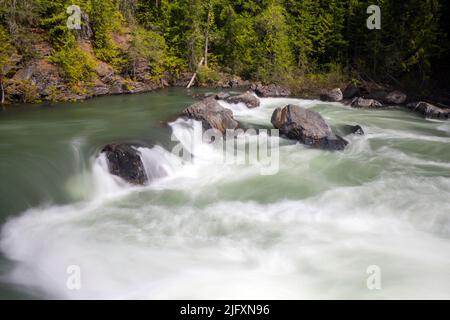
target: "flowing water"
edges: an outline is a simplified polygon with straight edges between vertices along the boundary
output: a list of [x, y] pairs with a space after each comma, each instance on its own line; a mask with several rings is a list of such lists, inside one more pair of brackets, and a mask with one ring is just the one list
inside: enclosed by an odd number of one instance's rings
[[[295, 99], [261, 99], [262, 107], [248, 111], [244, 106], [223, 104], [234, 111], [235, 117], [247, 128], [270, 128], [270, 118], [274, 108], [292, 103], [318, 111], [336, 129], [345, 124], [360, 124], [366, 132], [365, 136], [347, 135], [350, 145], [344, 152], [330, 152], [312, 149], [281, 139], [279, 171], [276, 175], [262, 175], [257, 165], [222, 164], [219, 150], [212, 146], [192, 144], [192, 134], [195, 122], [176, 119], [176, 115], [193, 101], [184, 90], [173, 89], [149, 94], [99, 98], [82, 103], [10, 109], [0, 113], [0, 217], [2, 225], [0, 243], [0, 298], [198, 299], [264, 298], [275, 299], [329, 298], [450, 298], [450, 122], [431, 121], [396, 108], [377, 110], [354, 110], [342, 105]], [[140, 148], [145, 168], [155, 178], [149, 186], [132, 187], [108, 173], [105, 158], [96, 154], [104, 144], [123, 141], [135, 142], [150, 146]], [[169, 151], [173, 148], [172, 133], [195, 155], [192, 161], [183, 161]], [[368, 290], [368, 266], [379, 266], [381, 286], [380, 290]], [[79, 266], [81, 290], [70, 290], [67, 285], [69, 266]]]

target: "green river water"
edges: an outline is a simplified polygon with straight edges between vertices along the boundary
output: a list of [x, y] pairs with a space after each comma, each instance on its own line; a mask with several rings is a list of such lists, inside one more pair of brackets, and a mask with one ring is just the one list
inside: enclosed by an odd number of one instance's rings
[[[261, 175], [258, 166], [225, 164], [218, 161], [217, 152], [212, 146], [200, 150], [195, 161], [185, 164], [169, 153], [174, 144], [170, 135], [188, 137], [193, 122], [177, 120], [177, 114], [194, 101], [183, 89], [170, 89], [147, 94], [104, 97], [83, 102], [48, 106], [22, 106], [0, 111], [0, 298], [113, 299], [224, 299], [385, 298], [450, 298], [450, 122], [428, 120], [399, 108], [372, 110], [356, 110], [339, 104], [297, 99], [269, 98], [261, 99], [261, 108], [248, 110], [242, 106], [223, 105], [231, 109], [244, 127], [269, 128], [271, 114], [275, 108], [292, 103], [317, 111], [336, 129], [345, 124], [362, 125], [365, 136], [352, 135], [345, 137], [350, 143], [345, 152], [331, 152], [312, 149], [281, 139], [279, 153], [279, 171], [273, 175]], [[105, 171], [97, 155], [102, 146], [112, 142], [133, 142], [156, 147], [145, 152], [151, 162], [160, 162], [169, 175], [140, 188], [119, 183]], [[69, 290], [67, 267], [73, 265], [80, 266], [81, 286], [79, 290]], [[377, 266], [381, 272], [380, 290], [368, 290], [368, 266]]]

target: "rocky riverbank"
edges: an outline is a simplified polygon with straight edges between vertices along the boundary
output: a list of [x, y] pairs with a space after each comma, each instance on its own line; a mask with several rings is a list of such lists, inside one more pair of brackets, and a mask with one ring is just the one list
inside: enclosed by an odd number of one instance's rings
[[[152, 76], [152, 71], [146, 59], [138, 59], [133, 66], [133, 74], [131, 75], [114, 66], [114, 63], [107, 63], [96, 58], [91, 37], [87, 36], [80, 36], [79, 42], [81, 53], [92, 63], [93, 69], [90, 80], [70, 82], [64, 74], [62, 66], [54, 61], [55, 50], [45, 38], [43, 30], [34, 30], [35, 38], [32, 57], [26, 57], [15, 52], [11, 56], [3, 71], [4, 75], [1, 80], [5, 105], [28, 103], [78, 101], [100, 96], [124, 94], [131, 94], [147, 92], [170, 86], [175, 87], [186, 87], [194, 74], [189, 72], [179, 73], [175, 72], [172, 74], [167, 72], [162, 76]], [[204, 83], [196, 82], [197, 86], [217, 87], [224, 88], [250, 87], [252, 82], [243, 80], [239, 77], [224, 73], [218, 72], [214, 78], [208, 79]], [[115, 45], [125, 52], [129, 49], [131, 39], [125, 35], [113, 37]]]
[[397, 106], [406, 108], [412, 111], [420, 113], [427, 118], [444, 119], [448, 119], [450, 114], [450, 107], [446, 105], [442, 102], [436, 101], [439, 106], [422, 100], [419, 98], [408, 96], [406, 93], [396, 90], [389, 91], [383, 88], [381, 89], [370, 90], [350, 84], [343, 90], [337, 88], [323, 92], [320, 98], [322, 101], [331, 102], [339, 102], [354, 108], [373, 109], [382, 108], [392, 106]]
[[[188, 72], [177, 74], [165, 73], [164, 77], [152, 78], [148, 65], [145, 61], [137, 62], [134, 68], [134, 73], [133, 77], [123, 74], [111, 65], [95, 58], [93, 47], [89, 39], [80, 39], [81, 49], [94, 61], [95, 69], [91, 81], [68, 83], [62, 74], [60, 66], [52, 62], [53, 49], [45, 40], [37, 41], [35, 45], [36, 56], [32, 59], [26, 59], [16, 53], [11, 57], [10, 62], [5, 71], [6, 76], [3, 80], [6, 104], [55, 102], [64, 101], [78, 101], [105, 95], [131, 94], [147, 92], [166, 87], [186, 87], [194, 74]], [[450, 99], [446, 100], [446, 95], [427, 97], [417, 97], [412, 94], [407, 94], [391, 87], [363, 81], [359, 84], [350, 84], [332, 89], [324, 89], [316, 88], [305, 90], [294, 85], [286, 86], [274, 84], [265, 84], [244, 80], [237, 76], [219, 72], [210, 79], [194, 82], [195, 86], [224, 89], [237, 88], [241, 90], [251, 90], [241, 95], [221, 97], [232, 103], [245, 103], [250, 109], [260, 106], [257, 97], [294, 97], [315, 98], [327, 102], [339, 102], [355, 108], [382, 108], [388, 106], [401, 106], [430, 118], [448, 119], [450, 112]], [[122, 45], [126, 51], [127, 39], [117, 39], [117, 43]]]

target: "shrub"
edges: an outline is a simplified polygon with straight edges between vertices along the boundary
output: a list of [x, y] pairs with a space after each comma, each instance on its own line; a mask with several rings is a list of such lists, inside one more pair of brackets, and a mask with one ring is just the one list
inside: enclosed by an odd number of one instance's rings
[[95, 62], [89, 54], [85, 52], [76, 44], [71, 45], [69, 44], [61, 48], [57, 51], [50, 57], [50, 61], [59, 65], [61, 68], [63, 78], [70, 84], [74, 84], [80, 81], [87, 81], [91, 80], [95, 75], [94, 71], [95, 69]]
[[197, 80], [200, 86], [202, 86], [210, 84], [210, 85], [215, 83], [220, 80], [220, 76], [219, 73], [215, 70], [209, 67], [205, 66], [201, 66], [197, 72]]
[[[155, 80], [162, 77], [166, 69], [167, 64], [172, 62], [168, 57], [167, 48], [164, 37], [154, 31], [146, 30], [142, 28], [138, 28], [133, 33], [129, 49], [124, 53], [126, 57], [122, 60], [125, 62], [123, 72], [129, 74], [133, 77], [135, 77], [137, 73], [141, 73], [145, 71], [149, 72], [144, 76], [151, 80]], [[141, 70], [143, 61], [145, 65], [145, 70]]]
[[17, 101], [23, 103], [36, 103], [40, 102], [40, 96], [39, 91], [36, 85], [32, 82], [28, 80], [18, 80], [16, 81], [10, 80], [6, 89], [6, 93], [9, 98]]

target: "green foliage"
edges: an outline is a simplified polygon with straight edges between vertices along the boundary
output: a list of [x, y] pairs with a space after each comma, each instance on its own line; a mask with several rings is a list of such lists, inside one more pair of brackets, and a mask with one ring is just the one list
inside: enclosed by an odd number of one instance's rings
[[218, 72], [215, 70], [209, 67], [205, 66], [201, 66], [198, 71], [197, 74], [197, 81], [200, 86], [204, 86], [213, 84], [220, 80], [220, 76]]
[[41, 20], [41, 26], [48, 30], [48, 36], [50, 41], [54, 48], [54, 52], [50, 58], [50, 62], [60, 65], [62, 77], [73, 87], [79, 82], [91, 81], [94, 76], [95, 62], [89, 54], [82, 50], [77, 40], [76, 31], [68, 29], [66, 24], [67, 20], [66, 6], [69, 2], [61, 0], [52, 3], [45, 7], [45, 11], [47, 14], [47, 18]]
[[36, 57], [37, 55], [36, 51], [34, 50], [35, 36], [29, 32], [29, 28], [34, 27], [38, 24], [41, 5], [41, 1], [36, 0], [32, 1], [28, 0], [0, 0], [0, 23], [5, 25], [18, 53], [22, 55], [24, 60], [27, 61]]
[[256, 17], [255, 23], [255, 27], [258, 38], [255, 55], [256, 57], [256, 71], [254, 76], [257, 80], [261, 80], [267, 82], [273, 81], [280, 82], [287, 80], [286, 76], [291, 75], [293, 60], [290, 45], [290, 40], [288, 36], [288, 28], [285, 19], [285, 11], [280, 5], [272, 4], [265, 9], [261, 14]]
[[57, 64], [61, 67], [62, 75], [66, 81], [70, 84], [74, 85], [82, 80], [84, 82], [92, 80], [95, 75], [94, 71], [95, 69], [95, 61], [84, 51], [77, 45], [67, 45], [62, 47], [57, 51], [53, 55], [50, 59], [50, 61]]
[[[316, 68], [317, 64], [341, 60], [339, 53], [346, 44], [343, 36], [345, 16], [345, 2], [333, 0], [327, 1], [307, 0], [301, 1], [291, 0], [287, 0], [286, 5], [288, 9], [290, 26], [292, 26], [290, 31], [292, 36], [293, 46], [297, 61], [297, 65], [305, 72], [311, 72]], [[360, 29], [364, 29], [365, 24], [361, 24]]]
[[220, 18], [223, 24], [220, 34], [218, 49], [222, 64], [231, 69], [231, 72], [250, 78], [256, 69], [255, 64], [255, 56], [254, 51], [258, 41], [257, 33], [253, 27], [253, 21], [246, 15], [242, 16], [237, 14], [231, 5], [223, 7]]
[[91, 19], [92, 29], [94, 34], [93, 39], [93, 45], [95, 53], [98, 59], [107, 62], [114, 62], [114, 60], [118, 55], [118, 49], [112, 39], [112, 32], [119, 31], [123, 18], [119, 10], [119, 2], [116, 0], [93, 0], [91, 3], [90, 10], [87, 11]]
[[164, 37], [155, 32], [139, 28], [133, 35], [132, 47], [136, 50], [137, 54], [141, 56], [147, 60], [152, 74], [154, 76], [159, 76], [163, 74], [166, 61], [167, 52], [166, 51], [166, 45]]
[[147, 73], [146, 78], [150, 80], [156, 80], [162, 77], [169, 60], [169, 55], [164, 37], [156, 32], [138, 27], [132, 34], [132, 39], [129, 48], [123, 54], [123, 60], [122, 69], [123, 73], [127, 74], [133, 78], [136, 78], [137, 73], [142, 73], [143, 69]]
[[0, 25], [0, 76], [0, 80], [1, 82], [1, 78], [4, 74], [5, 67], [8, 65], [13, 48], [11, 43], [11, 39], [8, 33], [3, 26]]
[[[306, 95], [311, 94], [315, 95], [319, 95], [322, 89], [332, 89], [338, 87], [343, 87], [348, 84], [348, 78], [340, 64], [334, 63], [330, 63], [325, 65], [318, 71], [312, 73], [308, 73], [304, 74], [304, 70], [300, 71], [303, 75], [295, 81], [291, 85], [295, 90], [297, 92]], [[357, 82], [350, 81], [355, 84]]]
[[[432, 72], [437, 70], [436, 66], [450, 57], [447, 30], [450, 24], [445, 17], [450, 13], [450, 5], [442, 0], [229, 0], [76, 0], [0, 0], [0, 23], [8, 33], [16, 50], [26, 60], [36, 58], [34, 28], [42, 28], [55, 50], [52, 60], [61, 66], [65, 77], [69, 82], [86, 81], [92, 74], [94, 63], [88, 54], [84, 54], [80, 48], [80, 32], [66, 29], [67, 7], [72, 4], [79, 5], [83, 12], [83, 26], [92, 32], [91, 44], [96, 58], [109, 63], [133, 77], [138, 67], [146, 63], [148, 79], [157, 79], [165, 73], [176, 75], [187, 70], [196, 71], [202, 58], [206, 58], [209, 68], [202, 68], [199, 73], [203, 83], [216, 74], [212, 70], [231, 72], [244, 78], [266, 82], [294, 83], [296, 78], [315, 79], [336, 79], [329, 74], [346, 74], [350, 77], [355, 77], [355, 71], [364, 77], [382, 81], [412, 79], [419, 86], [426, 85]], [[368, 30], [366, 26], [367, 7], [373, 4], [380, 5], [382, 12], [382, 30]], [[86, 67], [72, 66], [74, 61]]]
[[35, 84], [28, 80], [22, 80], [20, 81], [10, 81], [6, 89], [7, 96], [10, 96], [14, 95], [18, 98], [21, 103], [35, 103], [42, 102], [38, 100], [40, 96], [39, 91]]

